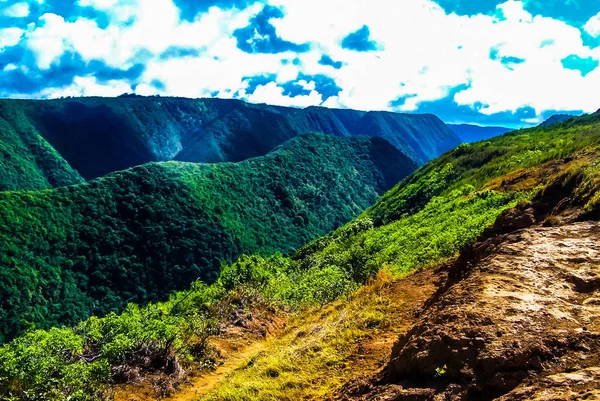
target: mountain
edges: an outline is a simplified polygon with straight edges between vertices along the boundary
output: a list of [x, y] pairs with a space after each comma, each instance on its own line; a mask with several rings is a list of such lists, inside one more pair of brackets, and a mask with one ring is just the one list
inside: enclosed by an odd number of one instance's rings
[[[462, 399], [594, 399], [600, 390], [598, 324], [599, 258], [600, 172], [594, 165], [600, 157], [600, 113], [575, 118], [566, 124], [520, 130], [476, 144], [464, 144], [417, 169], [351, 222], [287, 255], [247, 254], [222, 267], [218, 279], [210, 285], [196, 283], [161, 303], [128, 306], [122, 313], [91, 318], [75, 326], [31, 331], [0, 347], [0, 397], [60, 400], [75, 392], [82, 398], [110, 399], [113, 391], [128, 391], [127, 398], [138, 398], [139, 387], [115, 386], [146, 381], [161, 395], [173, 391], [186, 375], [196, 374], [186, 394], [203, 393], [205, 400], [323, 399], [342, 400], [403, 399], [409, 400]], [[2, 195], [28, 207], [24, 216], [2, 206], [10, 218], [30, 224], [29, 214], [40, 212], [32, 198], [100, 186], [140, 168], [78, 186], [36, 193]], [[92, 216], [99, 226], [81, 230], [84, 238], [98, 232], [95, 243], [102, 246], [122, 224], [103, 220], [104, 213]], [[126, 217], [132, 207], [144, 213], [127, 222], [130, 232], [143, 233], [135, 224], [145, 224], [152, 212], [144, 208], [147, 198], [120, 207]], [[13, 266], [24, 258], [50, 260], [59, 249], [53, 240], [46, 248], [22, 253], [4, 266]], [[18, 239], [1, 254], [11, 257], [28, 237], [37, 245], [49, 236], [36, 228]], [[270, 191], [260, 182], [247, 191], [235, 192], [234, 197], [250, 192], [237, 206], [239, 213], [251, 213], [255, 191]], [[176, 239], [181, 229], [169, 232], [150, 231], [136, 246], [161, 244], [163, 238]], [[16, 283], [24, 291], [2, 307], [32, 296], [49, 296], [38, 288]], [[365, 190], [358, 181], [339, 190], [345, 206], [352, 203], [342, 195], [357, 196]], [[129, 265], [114, 264], [115, 284], [127, 283]], [[24, 272], [25, 277], [42, 280], [56, 276], [56, 271]], [[219, 195], [241, 186], [237, 171]], [[174, 222], [189, 222], [197, 214], [183, 216], [169, 209]], [[225, 359], [208, 387], [205, 373]], [[323, 155], [336, 171], [347, 161]], [[155, 173], [132, 180], [144, 188]], [[147, 259], [160, 258], [169, 248], [162, 245]], [[266, 174], [296, 174], [289, 169], [271, 169]], [[178, 264], [178, 251], [170, 253], [170, 268]], [[304, 221], [296, 212], [289, 228]], [[50, 220], [49, 229], [69, 233]], [[166, 267], [160, 271], [160, 280], [170, 280]], [[111, 204], [94, 192], [97, 204]], [[53, 310], [49, 301], [37, 313]], [[277, 241], [282, 232], [270, 234], [269, 241]], [[0, 289], [14, 282], [2, 277]], [[71, 281], [66, 280], [64, 295], [71, 292]], [[310, 153], [309, 144], [301, 144], [302, 154]], [[202, 168], [224, 169], [232, 163]], [[345, 172], [352, 178], [357, 173], [348, 166]], [[335, 188], [332, 180], [318, 185]], [[210, 211], [210, 204], [193, 212]], [[181, 198], [193, 201], [191, 191]], [[281, 198], [282, 192], [276, 189], [273, 196]], [[340, 141], [325, 135], [324, 141]], [[111, 296], [99, 300], [111, 304]], [[221, 349], [220, 357], [210, 345]], [[311, 195], [314, 185], [305, 185]], [[125, 194], [136, 193], [125, 186]], [[150, 166], [179, 166], [171, 163]]]
[[513, 129], [502, 127], [485, 127], [476, 125], [464, 124], [446, 124], [460, 139], [463, 143], [472, 143], [490, 139], [491, 138], [505, 134], [505, 133], [513, 131]]
[[11, 338], [26, 328], [73, 324], [91, 315], [121, 310], [130, 302], [142, 303], [163, 298], [173, 290], [186, 288], [196, 278], [210, 283], [216, 279], [221, 262], [233, 260], [243, 253], [289, 253], [303, 244], [347, 222], [375, 201], [379, 195], [416, 169], [416, 164], [383, 139], [364, 137], [340, 138], [314, 134], [297, 136], [267, 155], [237, 163], [203, 164], [176, 162], [146, 164], [82, 184], [53, 190], [0, 193], [0, 337]]
[[35, 189], [44, 189], [54, 187], [65, 186], [84, 182], [81, 177], [53, 148], [45, 139], [40, 136], [30, 122], [5, 102], [0, 102], [0, 190]]
[[[315, 399], [365, 401], [379, 399], [429, 400], [500, 399], [534, 399], [527, 394], [543, 395], [551, 384], [553, 396], [539, 399], [568, 399], [569, 394], [599, 394], [597, 378], [600, 345], [597, 336], [600, 312], [596, 306], [598, 286], [598, 234], [600, 174], [590, 166], [600, 157], [600, 113], [575, 119], [570, 125], [520, 130], [476, 144], [465, 144], [422, 167], [390, 191], [355, 220], [299, 250], [287, 263], [296, 264], [312, 279], [320, 271], [320, 280], [313, 285], [326, 295], [315, 302], [321, 306], [293, 318], [293, 324], [252, 358], [252, 366], [245, 365], [227, 375], [204, 399], [211, 401], [226, 399]], [[273, 269], [273, 286], [282, 281], [277, 276], [287, 264], [275, 258], [251, 265], [258, 271]], [[290, 303], [290, 295], [284, 290], [273, 298]], [[292, 281], [309, 294], [305, 278]], [[311, 296], [294, 293], [292, 305]], [[346, 288], [340, 283], [341, 271], [347, 275]], [[367, 283], [357, 290], [351, 283]]]
[[[6, 119], [7, 125], [1, 129], [18, 132], [29, 130], [43, 138], [86, 180], [147, 163], [161, 161], [214, 162], [236, 162], [263, 155], [297, 135], [305, 133], [321, 133], [341, 137], [362, 135], [383, 137], [418, 164], [422, 164], [459, 144], [461, 140], [434, 115], [412, 115], [383, 112], [367, 112], [310, 107], [306, 109], [289, 108], [247, 103], [238, 100], [147, 97], [134, 96], [114, 98], [84, 98], [41, 101], [27, 100], [0, 100], [0, 113], [14, 117]], [[37, 186], [27, 185], [22, 189], [33, 189]]]
[[543, 127], [545, 127], [560, 123], [567, 121], [576, 117], [577, 116], [566, 114], [555, 114], [557, 115], [553, 115], [547, 119], [538, 126]]

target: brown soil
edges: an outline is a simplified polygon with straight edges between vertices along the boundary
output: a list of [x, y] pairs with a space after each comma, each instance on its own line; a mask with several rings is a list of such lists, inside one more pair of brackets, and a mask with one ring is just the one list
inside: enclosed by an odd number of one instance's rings
[[374, 290], [379, 294], [393, 300], [393, 304], [397, 306], [394, 310], [388, 313], [388, 322], [385, 326], [381, 327], [372, 335], [361, 340], [357, 347], [357, 352], [352, 355], [350, 359], [349, 368], [357, 375], [363, 377], [377, 372], [388, 362], [393, 345], [400, 335], [404, 335], [416, 321], [417, 313], [424, 305], [427, 300], [437, 289], [435, 282], [446, 275], [436, 276], [432, 270], [424, 270], [416, 273], [406, 278], [391, 283]]
[[196, 377], [191, 377], [185, 385], [176, 393], [170, 397], [166, 398], [165, 401], [194, 401], [205, 395], [210, 391], [221, 381], [228, 375], [235, 370], [245, 365], [250, 358], [261, 351], [265, 345], [265, 341], [259, 341], [250, 344], [239, 349], [237, 344], [221, 344], [222, 349], [230, 348], [231, 350], [225, 358], [223, 363], [214, 370]]
[[465, 249], [457, 261], [437, 270], [448, 273], [448, 279], [427, 302], [414, 326], [395, 343], [390, 360], [385, 369], [369, 379], [355, 380], [343, 388], [333, 399], [352, 400], [590, 400], [600, 399], [600, 224], [595, 222], [570, 223], [559, 227], [544, 228], [538, 226], [522, 229], [506, 234], [496, 234], [511, 221], [517, 223], [515, 228], [531, 226], [534, 222], [532, 210], [512, 211], [499, 219], [494, 236]]

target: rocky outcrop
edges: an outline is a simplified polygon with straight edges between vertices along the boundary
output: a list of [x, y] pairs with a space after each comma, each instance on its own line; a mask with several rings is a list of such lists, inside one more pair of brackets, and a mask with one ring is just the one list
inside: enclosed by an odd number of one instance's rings
[[381, 374], [367, 382], [351, 383], [340, 394], [341, 399], [382, 400], [563, 400], [598, 399], [600, 392], [600, 225], [596, 222], [579, 222], [557, 227], [534, 226], [533, 209], [522, 208], [511, 220], [507, 214], [496, 225], [498, 230], [510, 221], [516, 231], [494, 235], [464, 250], [457, 261], [440, 269], [449, 272], [447, 279], [423, 309], [417, 322], [409, 332], [398, 340], [393, 349], [389, 364]]

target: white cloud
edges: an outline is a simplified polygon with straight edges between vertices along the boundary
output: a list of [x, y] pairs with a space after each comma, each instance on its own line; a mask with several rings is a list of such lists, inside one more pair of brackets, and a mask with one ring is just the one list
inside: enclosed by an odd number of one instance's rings
[[131, 87], [126, 83], [119, 81], [111, 81], [100, 83], [93, 77], [75, 77], [73, 84], [64, 88], [44, 90], [38, 95], [45, 97], [50, 97], [54, 98], [63, 97], [95, 96], [108, 97], [114, 97], [122, 94], [131, 92]]
[[0, 30], [0, 50], [1, 52], [4, 48], [14, 46], [18, 44], [24, 32], [22, 29], [16, 28], [5, 28]]
[[19, 18], [23, 18], [29, 16], [30, 12], [30, 8], [28, 3], [24, 2], [20, 2], [8, 7], [1, 11], [1, 14], [8, 17]]
[[599, 37], [600, 35], [600, 13], [598, 13], [587, 21], [583, 28], [589, 35], [595, 38]]
[[44, 25], [27, 34], [27, 45], [35, 54], [38, 67], [42, 69], [47, 69], [64, 54], [66, 34], [64, 18], [58, 15], [49, 13], [43, 15], [40, 20]]
[[313, 90], [309, 95], [305, 95], [293, 97], [285, 96], [283, 94], [283, 90], [281, 87], [277, 86], [275, 82], [271, 82], [266, 85], [259, 86], [253, 94], [248, 96], [248, 101], [255, 103], [265, 103], [283, 106], [306, 107], [322, 103], [322, 96], [317, 92]]
[[[35, 53], [38, 66], [46, 70], [67, 51], [78, 52], [84, 61], [101, 60], [111, 67], [126, 69], [140, 60], [147, 64], [136, 91], [141, 94], [164, 94], [193, 97], [215, 95], [226, 98], [238, 93], [250, 101], [296, 106], [319, 105], [323, 99], [315, 82], [299, 82], [311, 94], [294, 97], [284, 96], [280, 84], [297, 79], [300, 72], [306, 75], [326, 74], [342, 89], [338, 96], [331, 97], [323, 104], [333, 107], [346, 107], [369, 110], [390, 109], [390, 102], [404, 95], [407, 101], [397, 110], [416, 111], [422, 103], [446, 98], [458, 87], [465, 88], [453, 97], [458, 104], [468, 106], [483, 105], [482, 113], [489, 114], [510, 111], [529, 106], [539, 111], [559, 109], [594, 111], [600, 106], [600, 101], [589, 88], [600, 86], [600, 69], [583, 77], [576, 71], [564, 69], [560, 61], [571, 54], [600, 59], [600, 47], [594, 49], [584, 46], [579, 29], [559, 20], [532, 15], [525, 10], [522, 1], [509, 0], [499, 6], [497, 16], [488, 15], [462, 16], [447, 13], [432, 0], [393, 1], [382, 0], [268, 0], [270, 4], [284, 9], [285, 18], [271, 20], [280, 38], [297, 43], [311, 43], [311, 51], [300, 54], [248, 54], [241, 51], [232, 35], [237, 28], [245, 27], [263, 5], [256, 3], [243, 10], [224, 10], [214, 7], [191, 22], [182, 20], [173, 0], [79, 0], [80, 5], [98, 8], [108, 13], [110, 24], [106, 29], [100, 29], [95, 21], [82, 18], [71, 22], [53, 14], [46, 14], [25, 33], [27, 44]], [[347, 51], [341, 47], [342, 38], [365, 25], [369, 26], [372, 40], [380, 44], [384, 51], [366, 52]], [[75, 93], [101, 94], [118, 92], [125, 87], [115, 82], [101, 84], [87, 79], [73, 84]], [[275, 81], [257, 87], [253, 94], [248, 94], [247, 76], [276, 74]], [[197, 55], [181, 58], [161, 59], [160, 55], [172, 46], [196, 50]], [[600, 13], [588, 21], [584, 28], [591, 36], [600, 37]], [[322, 54], [343, 63], [341, 70], [318, 64]], [[301, 61], [299, 65], [281, 62], [297, 58]], [[23, 33], [15, 30], [9, 44]], [[154, 81], [160, 81], [165, 90], [157, 90]], [[49, 96], [68, 92], [70, 88], [63, 88]], [[0, 47], [8, 46], [0, 34]], [[496, 61], [489, 57], [493, 48], [496, 53]]]

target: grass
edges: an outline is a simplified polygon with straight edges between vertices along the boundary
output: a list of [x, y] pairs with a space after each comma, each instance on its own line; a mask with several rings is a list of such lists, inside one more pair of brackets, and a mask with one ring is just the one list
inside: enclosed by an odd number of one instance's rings
[[[356, 357], [360, 350], [360, 346], [370, 339], [386, 333], [391, 333], [393, 339], [403, 323], [394, 320], [399, 316], [398, 310], [407, 309], [406, 299], [399, 296], [390, 296], [390, 292], [382, 289], [391, 286], [396, 279], [389, 269], [383, 269], [368, 284], [351, 294], [322, 308], [311, 308], [295, 316], [288, 324], [289, 328], [283, 336], [273, 339], [267, 344], [266, 349], [249, 360], [245, 366], [237, 370], [203, 400], [211, 401], [292, 400], [307, 399], [322, 399], [349, 379], [356, 375]], [[377, 368], [384, 358], [378, 361], [370, 361], [371, 368]]]
[[[552, 191], [591, 218], [598, 218], [600, 179], [600, 114], [573, 120], [558, 126], [516, 132], [482, 143], [462, 146], [425, 166], [385, 195], [358, 219], [301, 249], [293, 258], [306, 269], [344, 268], [355, 281], [360, 281], [379, 271], [377, 283], [383, 273], [390, 280], [440, 263], [455, 256], [461, 246], [474, 240], [504, 210], [522, 202], [529, 202], [537, 193]], [[271, 346], [244, 368], [235, 372], [205, 399], [211, 400], [243, 401], [250, 400], [316, 400], [331, 396], [338, 386], [350, 378], [366, 375], [370, 372], [352, 359], [361, 341], [371, 336], [378, 338], [400, 307], [369, 284], [360, 289], [348, 300], [337, 301], [321, 310], [314, 309], [302, 311], [297, 318], [296, 327], [283, 337], [273, 340]], [[402, 323], [394, 322], [393, 327], [402, 328]], [[310, 333], [302, 337], [297, 333]]]

